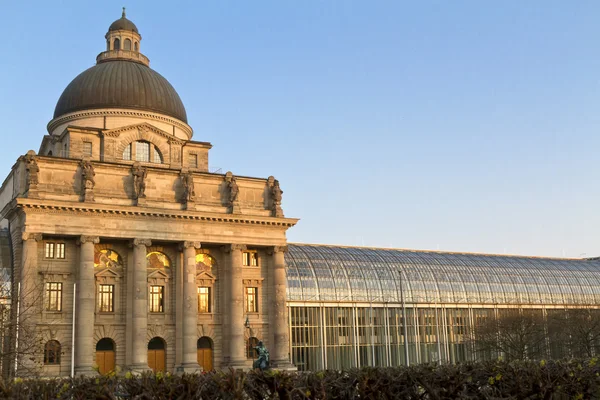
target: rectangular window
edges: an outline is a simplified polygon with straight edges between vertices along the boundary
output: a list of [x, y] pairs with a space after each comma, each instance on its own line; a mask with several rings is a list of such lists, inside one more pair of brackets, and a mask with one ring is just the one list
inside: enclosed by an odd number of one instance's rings
[[99, 312], [114, 312], [114, 285], [99, 284], [98, 303], [98, 308]]
[[46, 285], [46, 311], [61, 311], [62, 307], [62, 283], [58, 282], [47, 282]]
[[258, 312], [257, 295], [257, 288], [255, 287], [246, 287], [246, 297], [245, 301], [246, 305], [246, 312]]
[[138, 141], [136, 142], [136, 161], [146, 162], [150, 162], [150, 142]]
[[198, 158], [197, 154], [189, 154], [189, 167], [192, 168], [197, 168], [198, 166]]
[[123, 152], [123, 160], [131, 160], [131, 144], [130, 144], [126, 146]]
[[198, 287], [198, 313], [207, 313], [211, 312], [211, 305], [210, 307], [211, 299], [211, 287]]
[[49, 242], [45, 243], [45, 258], [54, 258], [54, 254], [55, 244], [53, 243], [47, 243]]
[[56, 243], [55, 246], [55, 255], [57, 259], [64, 259], [65, 257], [65, 244], [63, 243]]
[[83, 141], [83, 155], [86, 156], [92, 156], [92, 142]]
[[249, 251], [251, 252], [244, 252], [243, 255], [243, 265], [246, 266], [258, 266], [258, 256], [257, 252], [253, 251]]
[[163, 312], [164, 288], [164, 286], [150, 286], [150, 298], [149, 300], [150, 312], [158, 313]]

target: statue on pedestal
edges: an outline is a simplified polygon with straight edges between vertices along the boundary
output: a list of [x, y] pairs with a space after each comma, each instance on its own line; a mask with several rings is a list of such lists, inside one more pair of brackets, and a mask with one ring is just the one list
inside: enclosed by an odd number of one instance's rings
[[262, 341], [259, 341], [257, 346], [253, 348], [258, 354], [258, 358], [254, 361], [253, 366], [254, 369], [258, 369], [265, 370], [269, 368], [269, 353], [267, 349], [264, 345]]

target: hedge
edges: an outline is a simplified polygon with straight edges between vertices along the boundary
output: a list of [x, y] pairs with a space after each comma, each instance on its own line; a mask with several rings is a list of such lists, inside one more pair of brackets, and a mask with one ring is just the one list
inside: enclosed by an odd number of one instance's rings
[[316, 372], [232, 371], [177, 375], [147, 373], [136, 376], [127, 373], [123, 376], [80, 377], [72, 379], [16, 379], [10, 382], [0, 382], [0, 399], [129, 399], [245, 399], [454, 399], [600, 399], [600, 366], [597, 358], [588, 360], [512, 362], [495, 361], [452, 365], [436, 365], [430, 364], [407, 367], [353, 369], [342, 371], [329, 370]]

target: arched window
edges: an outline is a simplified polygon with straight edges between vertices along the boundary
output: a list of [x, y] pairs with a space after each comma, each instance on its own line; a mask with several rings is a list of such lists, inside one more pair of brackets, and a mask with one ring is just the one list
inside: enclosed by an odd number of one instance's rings
[[154, 157], [152, 162], [162, 164], [163, 160], [162, 161], [162, 156], [160, 152], [157, 148], [153, 146], [154, 151], [153, 154]]
[[96, 351], [114, 351], [115, 349], [114, 341], [112, 339], [108, 338], [104, 338], [97, 342], [96, 349]]
[[129, 50], [130, 52], [131, 48], [131, 40], [129, 39], [125, 39], [124, 42], [124, 50]]
[[259, 340], [255, 337], [250, 337], [247, 342], [247, 358], [252, 359], [256, 358], [256, 351], [254, 348], [259, 345], [258, 344]]
[[55, 340], [50, 340], [45, 344], [44, 351], [44, 365], [56, 365], [60, 364], [61, 346], [59, 342]]
[[113, 43], [113, 50], [120, 50], [120, 40], [117, 38], [116, 38]]
[[134, 44], [134, 51], [138, 52], [139, 50], [139, 46], [137, 40]]
[[131, 143], [125, 147], [125, 148], [123, 152], [123, 160], [131, 160]]
[[49, 151], [48, 154], [48, 156], [52, 156], [53, 155], [52, 151]]

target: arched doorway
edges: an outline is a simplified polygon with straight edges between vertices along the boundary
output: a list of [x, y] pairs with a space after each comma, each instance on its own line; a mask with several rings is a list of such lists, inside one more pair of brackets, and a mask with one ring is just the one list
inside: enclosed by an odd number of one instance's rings
[[198, 364], [202, 367], [204, 371], [211, 371], [213, 368], [213, 363], [212, 340], [205, 336], [198, 339], [197, 344], [197, 358]]
[[104, 338], [97, 342], [96, 349], [96, 363], [98, 366], [100, 374], [104, 375], [115, 370], [115, 345], [113, 340], [109, 338]]
[[159, 337], [154, 337], [149, 341], [148, 346], [148, 365], [154, 372], [165, 371], [165, 363], [166, 359], [165, 350], [165, 343], [163, 339]]

